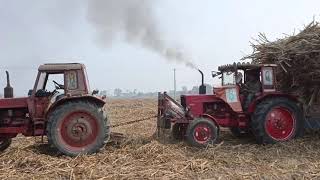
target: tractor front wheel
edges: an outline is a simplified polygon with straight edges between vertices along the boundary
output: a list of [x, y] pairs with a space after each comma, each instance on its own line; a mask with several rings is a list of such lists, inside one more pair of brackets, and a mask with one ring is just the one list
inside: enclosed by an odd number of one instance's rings
[[0, 138], [0, 151], [4, 151], [5, 150], [11, 145], [12, 141], [12, 139], [10, 138]]
[[218, 128], [213, 121], [205, 118], [201, 118], [191, 121], [191, 122], [188, 127], [186, 133], [186, 137], [187, 141], [191, 146], [202, 147], [207, 147], [208, 145], [216, 143], [216, 142], [218, 138]]
[[110, 132], [107, 118], [103, 108], [89, 102], [77, 101], [75, 102], [68, 102], [58, 107], [53, 111], [49, 117], [47, 127], [47, 133], [49, 144], [51, 144], [64, 154], [70, 156], [76, 156], [80, 154], [90, 154], [95, 153], [101, 149], [110, 137]]
[[271, 144], [273, 143], [287, 141], [297, 137], [303, 133], [303, 114], [300, 108], [296, 104], [296, 103], [288, 99], [284, 98], [280, 98], [276, 99], [267, 99], [258, 104], [256, 109], [252, 117], [251, 122], [251, 126], [256, 139], [259, 144]]

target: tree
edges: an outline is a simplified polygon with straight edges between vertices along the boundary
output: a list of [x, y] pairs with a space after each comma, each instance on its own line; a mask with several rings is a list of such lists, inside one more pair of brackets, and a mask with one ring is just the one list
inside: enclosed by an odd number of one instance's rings
[[122, 90], [120, 88], [116, 88], [114, 91], [114, 96], [119, 97], [122, 95]]
[[213, 94], [213, 86], [212, 86], [209, 84], [205, 84], [206, 86], [206, 93], [209, 94]]
[[107, 96], [107, 94], [108, 94], [106, 90], [102, 90], [101, 92], [100, 90], [100, 95], [103, 96]]
[[188, 92], [188, 88], [185, 86], [183, 86], [182, 89], [182, 93], [184, 93], [184, 94]]
[[199, 87], [197, 86], [193, 86], [192, 90], [191, 91], [192, 94], [198, 94], [199, 92]]

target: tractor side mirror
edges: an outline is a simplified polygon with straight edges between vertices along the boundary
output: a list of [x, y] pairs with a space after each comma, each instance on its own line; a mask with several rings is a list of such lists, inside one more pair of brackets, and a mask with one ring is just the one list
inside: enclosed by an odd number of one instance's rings
[[97, 90], [93, 90], [92, 95], [98, 95], [99, 94], [99, 90], [95, 89]]
[[31, 88], [28, 92], [28, 96], [31, 96], [33, 91]]
[[214, 78], [220, 75], [221, 73], [217, 71], [212, 71], [212, 77]]

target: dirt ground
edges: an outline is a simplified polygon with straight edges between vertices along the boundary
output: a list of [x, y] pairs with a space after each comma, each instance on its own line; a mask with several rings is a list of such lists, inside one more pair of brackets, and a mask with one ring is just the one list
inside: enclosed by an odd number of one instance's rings
[[[110, 142], [100, 153], [94, 155], [72, 158], [61, 155], [54, 148], [50, 148], [45, 144], [35, 143], [41, 139], [19, 137], [15, 139], [11, 147], [0, 155], [0, 179], [320, 179], [320, 147], [319, 134], [309, 134], [302, 138], [290, 142], [266, 146], [256, 145], [254, 139], [249, 137], [242, 139], [235, 138], [227, 130], [221, 133], [221, 143], [206, 149], [199, 149], [190, 147], [183, 142], [160, 142], [152, 136], [155, 131], [155, 118], [148, 121], [112, 129], [116, 132], [123, 133], [127, 136], [121, 143]], [[107, 108], [112, 125], [124, 122], [153, 116], [156, 112], [156, 100], [109, 100]]]

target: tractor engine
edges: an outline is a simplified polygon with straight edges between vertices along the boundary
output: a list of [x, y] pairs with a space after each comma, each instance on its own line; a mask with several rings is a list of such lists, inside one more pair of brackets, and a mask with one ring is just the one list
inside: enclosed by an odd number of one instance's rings
[[230, 109], [225, 103], [221, 101], [222, 102], [208, 102], [203, 104], [204, 108], [203, 112], [206, 114], [208, 114], [214, 117], [224, 118], [229, 115], [230, 115]]
[[7, 126], [18, 126], [24, 124], [24, 123], [27, 113], [25, 109], [15, 109], [13, 110], [4, 110], [0, 111], [0, 118], [1, 116], [0, 126], [6, 125]]
[[[0, 118], [1, 116], [0, 126], [4, 127], [4, 126], [8, 127], [9, 126], [14, 126], [16, 127], [24, 124], [27, 114], [27, 110], [24, 108], [16, 108], [12, 109], [8, 109], [6, 110], [4, 109], [0, 111]], [[7, 83], [5, 88], [4, 89], [4, 98], [13, 98], [14, 96], [14, 92], [12, 86], [11, 88], [9, 72], [7, 70], [6, 72], [6, 77]]]
[[[17, 108], [17, 109], [0, 110], [0, 115], [1, 119], [0, 124], [1, 126], [8, 125], [12, 125], [13, 120], [15, 121], [14, 126], [16, 126], [24, 123], [25, 117], [27, 113], [26, 110]], [[13, 98], [14, 96], [13, 89], [10, 84], [10, 78], [9, 73], [10, 72], [6, 71], [6, 76], [7, 84], [5, 88], [4, 89], [4, 98]]]

